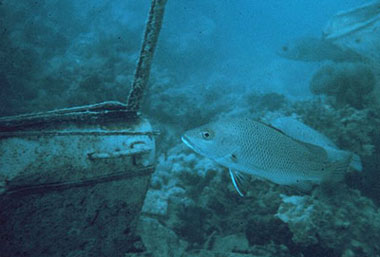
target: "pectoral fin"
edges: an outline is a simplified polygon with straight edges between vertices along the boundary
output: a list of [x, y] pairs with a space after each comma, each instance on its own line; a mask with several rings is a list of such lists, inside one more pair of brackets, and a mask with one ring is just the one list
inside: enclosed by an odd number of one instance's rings
[[233, 171], [232, 169], [229, 169], [230, 177], [231, 175], [232, 182], [235, 188], [240, 196], [243, 197], [246, 195], [247, 189], [248, 178], [243, 174], [237, 171]]

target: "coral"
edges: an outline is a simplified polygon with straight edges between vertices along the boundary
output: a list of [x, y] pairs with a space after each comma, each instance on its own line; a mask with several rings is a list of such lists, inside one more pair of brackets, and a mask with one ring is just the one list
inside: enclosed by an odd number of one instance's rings
[[252, 92], [247, 95], [246, 100], [250, 106], [250, 111], [253, 112], [264, 111], [268, 111], [273, 112], [285, 107], [288, 102], [284, 95], [279, 94], [275, 93], [260, 94], [255, 92]]
[[380, 177], [378, 170], [380, 163], [379, 155], [380, 151], [379, 145], [380, 139], [380, 133], [378, 129], [380, 126], [380, 111], [378, 105], [371, 105], [364, 109], [359, 110], [349, 106], [345, 106], [340, 108], [331, 105], [322, 99], [303, 101], [296, 102], [280, 111], [275, 113], [269, 113], [265, 116], [274, 117], [284, 115], [296, 114], [304, 123], [322, 133], [330, 139], [341, 149], [347, 150], [356, 153], [361, 157], [363, 165], [363, 172], [360, 174], [349, 174], [346, 178], [346, 182], [351, 186], [360, 190], [367, 196], [378, 202], [380, 201], [379, 194], [380, 190], [375, 181], [379, 181]]
[[282, 195], [282, 202], [276, 215], [280, 219], [288, 225], [293, 235], [292, 240], [296, 243], [306, 246], [319, 245], [324, 248], [332, 249], [336, 254], [341, 255], [351, 252], [358, 256], [380, 256], [380, 247], [378, 244], [380, 237], [378, 232], [380, 229], [380, 210], [376, 207], [372, 201], [362, 196], [359, 191], [346, 188], [338, 188], [339, 192], [328, 195], [319, 188], [310, 195], [302, 196], [290, 196]]
[[156, 257], [177, 256], [182, 256], [187, 246], [186, 242], [178, 238], [173, 231], [162, 225], [156, 220], [148, 217], [142, 217], [140, 221], [139, 229], [142, 236], [142, 240], [149, 253]]
[[[157, 218], [168, 228], [174, 231], [182, 239], [190, 243], [184, 256], [221, 256], [220, 245], [233, 247], [233, 238], [243, 236], [242, 242], [248, 242], [248, 247], [229, 249], [224, 252], [225, 256], [245, 256], [246, 254], [268, 256], [349, 256], [353, 254], [370, 254], [377, 250], [370, 243], [366, 245], [366, 239], [361, 241], [359, 232], [371, 222], [378, 222], [374, 215], [376, 208], [371, 201], [353, 189], [336, 188], [338, 200], [334, 198], [324, 198], [319, 187], [310, 195], [299, 195], [291, 188], [278, 186], [267, 182], [254, 179], [250, 181], [251, 186], [246, 198], [240, 198], [236, 193], [226, 171], [211, 161], [196, 154], [182, 144], [170, 146], [177, 143], [174, 139], [175, 135], [180, 135], [177, 128], [171, 126], [170, 131], [164, 131], [169, 138], [163, 146], [161, 155], [158, 159], [157, 170], [152, 179], [152, 189], [156, 197], [151, 198], [151, 205], [162, 206], [163, 198], [168, 203], [165, 215], [159, 214]], [[262, 101], [263, 95], [257, 94], [245, 98], [258, 111], [250, 116], [264, 121], [275, 117], [294, 114], [302, 121], [329, 137], [340, 147], [360, 154], [364, 161], [364, 174], [370, 174], [371, 169], [375, 172], [375, 167], [369, 168], [369, 164], [379, 151], [375, 146], [379, 136], [376, 132], [376, 127], [380, 126], [380, 120], [375, 105], [359, 110], [349, 106], [338, 107], [330, 104], [321, 99], [294, 102], [272, 107], [270, 100]], [[350, 186], [359, 187], [358, 179], [364, 180], [356, 174], [347, 181]], [[232, 117], [236, 110], [218, 115], [220, 117]], [[378, 229], [376, 225], [369, 230], [368, 238]], [[211, 119], [216, 116], [206, 111], [205, 115]], [[276, 95], [269, 95], [266, 99], [279, 99]], [[225, 97], [215, 94], [218, 102]], [[368, 208], [368, 213], [357, 213]], [[349, 240], [350, 234], [354, 234], [354, 240]], [[280, 194], [292, 196], [280, 198]], [[373, 177], [369, 176], [367, 181], [373, 181]], [[333, 241], [335, 237], [339, 239], [334, 245]], [[195, 101], [195, 105], [203, 105]], [[357, 219], [349, 214], [356, 215]]]
[[306, 124], [321, 132], [336, 143], [340, 148], [352, 151], [362, 156], [370, 156], [374, 154], [375, 149], [374, 142], [376, 142], [376, 130], [380, 125], [380, 117], [376, 108], [368, 108], [360, 110], [347, 106], [341, 108], [337, 108], [321, 101], [303, 101], [295, 103], [289, 110], [289, 114], [293, 112], [299, 115]]
[[[290, 256], [293, 252], [293, 256], [305, 250], [296, 247], [294, 243], [290, 240], [291, 234], [285, 223], [278, 220], [274, 216], [281, 201], [279, 193], [295, 192], [288, 188], [279, 186], [255, 179], [251, 181], [251, 186], [246, 197], [242, 198], [237, 194], [226, 171], [215, 163], [194, 153], [184, 145], [180, 144], [171, 148], [167, 152], [167, 157], [161, 155], [158, 159], [157, 169], [152, 178], [152, 187], [149, 191], [143, 209], [143, 214], [158, 220], [167, 228], [175, 232], [179, 238], [189, 243], [188, 254], [195, 249], [210, 250], [209, 255], [222, 252], [219, 245], [228, 245], [227, 241], [237, 235], [244, 238], [247, 244], [244, 248], [235, 248], [249, 254], [261, 254], [265, 256]], [[228, 251], [232, 251], [233, 242], [231, 240]]]
[[368, 97], [369, 93], [374, 89], [376, 82], [375, 76], [370, 66], [358, 63], [343, 63], [339, 64], [333, 63], [335, 64], [327, 64], [321, 67], [313, 76], [310, 83], [310, 89], [313, 94], [323, 94], [335, 97], [336, 103], [339, 106], [349, 105], [361, 109], [368, 105], [369, 98]]
[[[104, 17], [126, 16], [121, 7], [118, 15], [109, 15], [113, 7], [107, 3], [94, 3], [93, 8], [88, 8], [80, 3], [53, 1], [46, 2], [19, 3], [7, 2], [1, 5], [2, 20], [1, 24], [0, 53], [1, 60], [0, 67], [0, 102], [4, 104], [0, 105], [0, 115], [10, 115], [27, 112], [42, 111], [58, 108], [98, 102], [108, 100], [126, 101], [135, 66], [135, 54], [138, 50], [140, 42], [141, 28], [137, 26], [136, 21], [121, 25], [122, 21], [107, 19], [107, 26], [104, 26]], [[65, 17], [74, 13], [81, 13], [71, 20]]]
[[179, 209], [178, 216], [179, 222], [175, 226], [175, 230], [177, 234], [181, 237], [185, 239], [192, 244], [199, 246], [203, 245], [206, 240], [209, 228], [213, 226], [211, 217], [213, 213], [208, 210], [199, 206], [193, 206], [185, 206]]
[[[234, 89], [233, 85], [225, 85], [223, 90], [219, 90], [219, 85], [209, 85], [205, 86], [193, 85], [184, 85], [181, 87], [175, 87], [181, 82], [176, 80], [174, 75], [168, 74], [162, 78], [162, 74], [152, 73], [152, 85], [148, 92], [143, 110], [147, 114], [154, 120], [158, 120], [160, 123], [177, 126], [176, 130], [189, 129], [210, 121], [222, 113], [230, 112], [238, 107], [238, 102], [239, 96]], [[212, 108], [205, 108], [212, 103]], [[153, 76], [156, 76], [156, 80]]]
[[[163, 150], [164, 155], [159, 158], [157, 172], [153, 175], [152, 185], [159, 193], [171, 192], [170, 188], [180, 188], [181, 194], [168, 196], [168, 212], [165, 218], [160, 219], [166, 226], [176, 232], [178, 236], [190, 242], [187, 254], [195, 252], [200, 255], [205, 254], [212, 256], [217, 253], [219, 248], [215, 242], [233, 235], [244, 235], [249, 244], [244, 253], [256, 254], [258, 249], [270, 249], [270, 244], [276, 249], [273, 253], [263, 252], [269, 256], [303, 255], [308, 256], [350, 256], [350, 254], [370, 254], [378, 250], [369, 243], [370, 239], [360, 240], [360, 232], [372, 222], [378, 222], [374, 215], [378, 212], [373, 203], [354, 189], [337, 187], [338, 194], [331, 199], [324, 197], [319, 187], [310, 195], [299, 195], [292, 189], [253, 179], [247, 197], [243, 198], [238, 197], [227, 174], [224, 169], [207, 159], [195, 154], [184, 146], [178, 145], [167, 150]], [[374, 177], [368, 176], [375, 167], [370, 168], [369, 164], [378, 153], [376, 146], [379, 138], [376, 128], [380, 126], [380, 118], [375, 105], [359, 110], [349, 106], [338, 107], [327, 103], [322, 99], [317, 99], [284, 104], [271, 109], [269, 99], [268, 106], [262, 105], [253, 116], [263, 121], [275, 117], [294, 114], [302, 121], [329, 137], [341, 148], [358, 153], [364, 159], [364, 177], [356, 174], [347, 181], [350, 186], [359, 187], [358, 179], [372, 181]], [[369, 231], [368, 238], [379, 228], [375, 225]], [[260, 103], [262, 96], [257, 95], [252, 104]], [[226, 117], [233, 116], [233, 112], [228, 112], [221, 115]], [[280, 193], [293, 196], [280, 198]], [[193, 219], [202, 219], [197, 224]], [[353, 240], [349, 240], [350, 235], [354, 235]], [[339, 242], [333, 243], [335, 236]], [[366, 208], [366, 212], [358, 213]], [[248, 99], [252, 99], [252, 95]]]
[[242, 252], [246, 251], [246, 253], [249, 249], [249, 243], [247, 239], [244, 234], [233, 234], [229, 235], [215, 238], [212, 248], [216, 251], [225, 252], [230, 252], [237, 251]]
[[142, 213], [149, 213], [150, 215], [165, 216], [167, 215], [168, 211], [168, 203], [167, 194], [164, 193], [159, 190], [150, 189], [147, 193], [144, 202]]

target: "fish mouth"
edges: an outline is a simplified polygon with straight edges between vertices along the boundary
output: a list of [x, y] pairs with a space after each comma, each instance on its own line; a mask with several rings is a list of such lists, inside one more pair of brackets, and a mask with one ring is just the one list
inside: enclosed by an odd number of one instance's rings
[[196, 151], [194, 147], [190, 142], [188, 138], [187, 139], [186, 135], [183, 135], [181, 138], [181, 139], [185, 145], [186, 145], [193, 150]]
[[202, 154], [199, 148], [198, 148], [190, 142], [189, 138], [185, 135], [184, 134], [181, 138], [181, 139], [186, 146], [187, 146], [194, 151], [200, 154]]

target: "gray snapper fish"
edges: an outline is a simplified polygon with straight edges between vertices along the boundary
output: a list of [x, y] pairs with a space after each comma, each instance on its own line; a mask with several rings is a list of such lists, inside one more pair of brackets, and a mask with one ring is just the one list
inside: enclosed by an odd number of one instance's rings
[[284, 58], [293, 60], [309, 62], [318, 62], [327, 60], [331, 60], [335, 62], [357, 62], [364, 61], [363, 57], [352, 50], [348, 49], [343, 49], [336, 45], [331, 42], [321, 39], [309, 37], [304, 37], [302, 38], [298, 38], [291, 42], [283, 44], [277, 52], [278, 55]]
[[343, 179], [348, 166], [349, 159], [343, 161], [333, 162], [329, 162], [327, 154], [323, 148], [294, 139], [286, 135], [279, 130], [265, 124], [245, 118], [246, 119], [237, 119], [216, 121], [188, 131], [182, 137], [182, 141], [188, 146], [196, 152], [215, 161], [219, 164], [229, 168], [233, 184], [240, 195], [243, 196], [241, 188], [241, 173], [251, 175], [277, 183], [275, 184], [294, 186], [304, 191], [309, 191], [313, 184], [319, 184], [325, 181], [332, 181], [336, 182]]

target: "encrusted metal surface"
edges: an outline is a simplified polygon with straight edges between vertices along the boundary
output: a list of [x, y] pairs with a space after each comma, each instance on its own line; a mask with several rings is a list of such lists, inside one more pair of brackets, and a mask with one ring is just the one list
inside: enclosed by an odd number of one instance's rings
[[82, 251], [87, 256], [118, 256], [119, 252], [127, 252], [135, 237], [134, 233], [136, 224], [155, 165], [155, 149], [154, 136], [158, 131], [153, 131], [148, 121], [140, 117], [116, 108], [111, 110], [99, 106], [95, 108], [73, 108], [51, 112], [1, 119], [0, 144], [0, 256], [70, 256]]
[[50, 124], [40, 123], [40, 130], [35, 123], [32, 127], [6, 132], [0, 132], [0, 182], [3, 186], [3, 192], [8, 183], [21, 180], [28, 181], [32, 184], [41, 183], [55, 183], [59, 181], [78, 179], [84, 179], [131, 170], [154, 165], [154, 135], [158, 133], [153, 131], [148, 121], [141, 118], [126, 120], [122, 117], [117, 120], [113, 118], [111, 121], [103, 121], [103, 123], [94, 125], [83, 122], [79, 124], [75, 121]]

